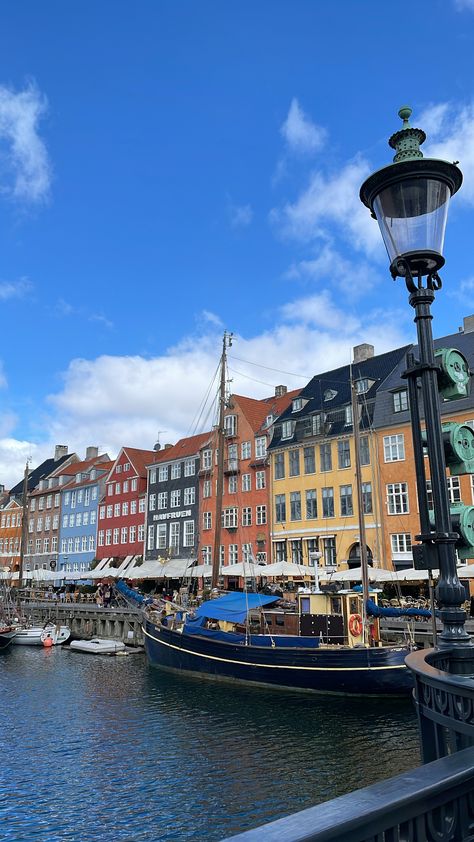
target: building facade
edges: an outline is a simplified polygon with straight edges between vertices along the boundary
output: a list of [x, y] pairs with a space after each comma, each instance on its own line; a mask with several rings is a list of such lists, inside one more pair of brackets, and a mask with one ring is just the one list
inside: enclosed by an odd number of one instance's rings
[[16, 500], [10, 500], [0, 511], [0, 568], [7, 568], [12, 571], [18, 570], [20, 561], [20, 552], [22, 529], [22, 507]]
[[80, 573], [90, 570], [96, 554], [98, 514], [99, 500], [103, 497], [106, 477], [113, 463], [109, 460], [101, 462], [96, 461], [77, 470], [73, 480], [63, 487], [61, 491], [61, 504], [59, 544], [58, 570], [74, 573]]

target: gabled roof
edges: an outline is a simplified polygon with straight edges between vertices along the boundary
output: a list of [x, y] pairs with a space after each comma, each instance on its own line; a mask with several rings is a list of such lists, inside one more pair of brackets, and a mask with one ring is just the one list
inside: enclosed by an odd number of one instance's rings
[[[27, 486], [29, 492], [36, 488], [42, 478], [44, 479], [54, 472], [73, 457], [77, 458], [75, 453], [71, 454], [65, 454], [57, 460], [52, 457], [46, 460], [28, 474]], [[17, 497], [23, 493], [23, 479], [10, 490], [10, 497]]]
[[[84, 469], [80, 473], [86, 473], [88, 477], [84, 477], [80, 482], [76, 482], [75, 477], [65, 484], [61, 486], [61, 491], [70, 490], [73, 488], [80, 488], [97, 483], [99, 481], [105, 479], [114, 463], [113, 461], [109, 460], [108, 461], [95, 464], [89, 467], [86, 472]], [[93, 479], [89, 476], [93, 468], [98, 472], [98, 476]]]
[[150, 466], [151, 467], [158, 462], [171, 461], [199, 455], [199, 450], [209, 442], [213, 432], [204, 432], [206, 433], [197, 434], [193, 436], [180, 439], [173, 447], [158, 451], [156, 455], [158, 456]]
[[300, 395], [301, 390], [297, 389], [278, 397], [274, 396], [262, 399], [255, 399], [237, 395], [232, 395], [231, 400], [239, 405], [245, 417], [255, 433], [260, 430], [265, 422], [268, 415], [272, 414], [275, 418], [281, 414], [291, 403], [294, 398]]
[[91, 468], [95, 466], [100, 467], [105, 463], [110, 464], [111, 462], [110, 457], [106, 454], [101, 454], [90, 459], [72, 463], [59, 472], [60, 475], [69, 475], [74, 476], [78, 473], [82, 473], [86, 472]]
[[139, 477], [147, 478], [147, 465], [161, 461], [165, 452], [170, 452], [165, 450], [161, 451], [146, 450], [123, 446], [112, 465], [107, 477], [107, 481], [111, 479], [116, 465], [118, 464], [123, 454], [125, 455]]

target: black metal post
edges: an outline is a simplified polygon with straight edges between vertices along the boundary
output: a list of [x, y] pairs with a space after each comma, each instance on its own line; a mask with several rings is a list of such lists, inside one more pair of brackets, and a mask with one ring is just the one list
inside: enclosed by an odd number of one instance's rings
[[[435, 359], [431, 323], [431, 305], [435, 298], [433, 279], [429, 276], [426, 289], [422, 287], [420, 278], [416, 289], [411, 278], [407, 283], [410, 293], [409, 301], [415, 312], [419, 351], [417, 374], [422, 391], [434, 511], [434, 530], [427, 534], [426, 525], [430, 521], [427, 507], [426, 490], [421, 494], [419, 489], [420, 520], [423, 532], [417, 537], [426, 548], [426, 558], [436, 557], [440, 574], [436, 592], [444, 629], [439, 637], [439, 646], [466, 645], [471, 641], [464, 627], [466, 614], [461, 607], [465, 599], [464, 589], [457, 575], [455, 548], [458, 535], [452, 532], [446, 476], [446, 468], [443, 443], [437, 379], [437, 365]], [[417, 481], [425, 481], [424, 468], [419, 467], [424, 458], [420, 432], [413, 423], [413, 434], [417, 472], [421, 474]]]

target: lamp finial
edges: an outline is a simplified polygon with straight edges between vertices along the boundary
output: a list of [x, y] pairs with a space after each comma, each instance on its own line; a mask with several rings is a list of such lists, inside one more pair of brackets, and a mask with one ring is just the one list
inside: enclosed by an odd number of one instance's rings
[[399, 117], [403, 120], [403, 127], [389, 138], [389, 145], [397, 151], [392, 161], [395, 163], [406, 160], [411, 160], [419, 158], [423, 158], [423, 154], [419, 148], [426, 138], [426, 134], [423, 130], [416, 128], [412, 128], [409, 122], [412, 111], [410, 107], [405, 105], [400, 108], [398, 112]]

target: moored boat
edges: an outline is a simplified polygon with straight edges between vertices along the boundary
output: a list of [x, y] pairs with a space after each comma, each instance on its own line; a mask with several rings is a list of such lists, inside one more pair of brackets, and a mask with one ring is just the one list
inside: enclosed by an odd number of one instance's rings
[[71, 633], [70, 629], [66, 626], [57, 625], [51, 622], [43, 626], [17, 626], [15, 635], [13, 641], [15, 645], [40, 646], [44, 644], [45, 639], [52, 640], [51, 646], [64, 643], [69, 639]]
[[13, 626], [7, 625], [1, 626], [0, 624], [0, 651], [4, 650], [11, 644], [17, 633], [17, 629]]
[[90, 640], [80, 640], [72, 641], [69, 647], [71, 651], [78, 651], [93, 654], [116, 654], [125, 651], [125, 645], [123, 642], [109, 639], [94, 638]]

